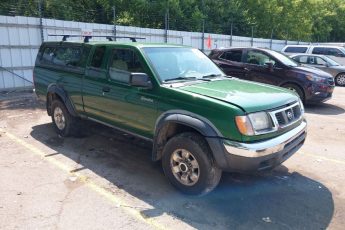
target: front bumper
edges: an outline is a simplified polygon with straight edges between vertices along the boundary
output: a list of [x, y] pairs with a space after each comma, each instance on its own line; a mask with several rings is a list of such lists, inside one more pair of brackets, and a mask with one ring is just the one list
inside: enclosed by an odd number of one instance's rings
[[307, 132], [307, 125], [306, 121], [302, 121], [300, 125], [293, 129], [275, 138], [265, 141], [254, 143], [243, 143], [226, 140], [222, 141], [225, 149], [225, 156], [228, 166], [226, 171], [237, 171], [241, 172], [252, 171], [258, 171], [266, 169], [270, 169], [275, 167], [283, 162], [296, 152], [303, 144], [305, 140]]
[[311, 103], [325, 102], [326, 101], [332, 98], [332, 95], [335, 87], [334, 82], [331, 84], [318, 84], [314, 83], [308, 90], [308, 94], [306, 98], [306, 102]]

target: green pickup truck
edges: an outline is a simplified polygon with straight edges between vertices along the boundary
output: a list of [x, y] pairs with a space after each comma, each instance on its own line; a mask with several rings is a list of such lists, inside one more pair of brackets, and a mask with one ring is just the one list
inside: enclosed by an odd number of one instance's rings
[[242, 80], [225, 75], [204, 53], [194, 48], [176, 45], [105, 41], [91, 42], [60, 41], [62, 42], [44, 42], [39, 49], [34, 70], [34, 79], [35, 91], [39, 98], [45, 101], [48, 114], [52, 119], [56, 131], [63, 136], [73, 135], [83, 119], [88, 119], [120, 130], [152, 142], [152, 161], [161, 160], [165, 175], [176, 188], [187, 194], [200, 195], [205, 194], [215, 188], [219, 182], [222, 171], [249, 172], [271, 169], [280, 164], [297, 151], [305, 142], [307, 125], [304, 116], [304, 107], [298, 96], [286, 89]]

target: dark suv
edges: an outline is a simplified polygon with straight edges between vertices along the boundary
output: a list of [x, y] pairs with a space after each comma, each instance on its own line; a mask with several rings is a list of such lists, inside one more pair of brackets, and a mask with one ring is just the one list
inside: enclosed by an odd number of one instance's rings
[[297, 93], [304, 102], [322, 102], [331, 98], [334, 88], [334, 81], [331, 75], [323, 71], [316, 69], [302, 66], [283, 54], [268, 49], [258, 48], [229, 48], [225, 49], [220, 49], [212, 50], [209, 56], [227, 75], [236, 77], [247, 80], [270, 84], [287, 88]]

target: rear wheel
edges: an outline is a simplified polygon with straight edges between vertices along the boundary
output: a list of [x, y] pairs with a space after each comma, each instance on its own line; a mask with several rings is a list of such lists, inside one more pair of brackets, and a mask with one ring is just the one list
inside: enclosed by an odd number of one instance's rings
[[335, 81], [336, 85], [341, 86], [345, 86], [345, 73], [341, 73], [339, 74], [335, 77]]
[[303, 102], [305, 98], [304, 99], [304, 94], [302, 90], [298, 85], [292, 84], [286, 84], [281, 87], [283, 87], [292, 91], [298, 95]]
[[77, 119], [70, 114], [67, 109], [65, 105], [59, 100], [54, 100], [52, 103], [51, 107], [52, 111], [52, 121], [54, 125], [56, 132], [62, 136], [68, 136], [72, 134], [76, 131], [77, 121]]
[[165, 174], [169, 180], [176, 188], [184, 193], [192, 195], [203, 195], [213, 190], [218, 185], [222, 172], [215, 164], [208, 146], [204, 138], [195, 133], [186, 132], [186, 133], [179, 134], [171, 138], [167, 143], [164, 148], [162, 162], [163, 169]]

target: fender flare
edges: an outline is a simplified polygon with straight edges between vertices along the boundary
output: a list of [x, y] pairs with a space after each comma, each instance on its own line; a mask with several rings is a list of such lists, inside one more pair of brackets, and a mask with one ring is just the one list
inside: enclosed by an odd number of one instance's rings
[[51, 115], [50, 105], [51, 99], [49, 96], [51, 94], [55, 94], [59, 96], [69, 112], [72, 116], [78, 116], [72, 102], [67, 93], [63, 88], [55, 84], [50, 84], [47, 89], [47, 102], [46, 104], [48, 115], [52, 116]]
[[174, 123], [183, 125], [193, 129], [199, 132], [205, 139], [209, 145], [212, 154], [214, 158], [217, 165], [222, 168], [226, 168], [227, 164], [224, 157], [224, 147], [221, 140], [223, 137], [216, 127], [207, 119], [196, 114], [187, 111], [181, 110], [171, 110], [162, 114], [157, 120], [155, 127], [154, 137], [153, 141], [153, 145], [152, 160], [157, 161], [161, 159], [165, 143], [166, 143], [165, 134], [168, 130], [167, 131], [168, 124]]

